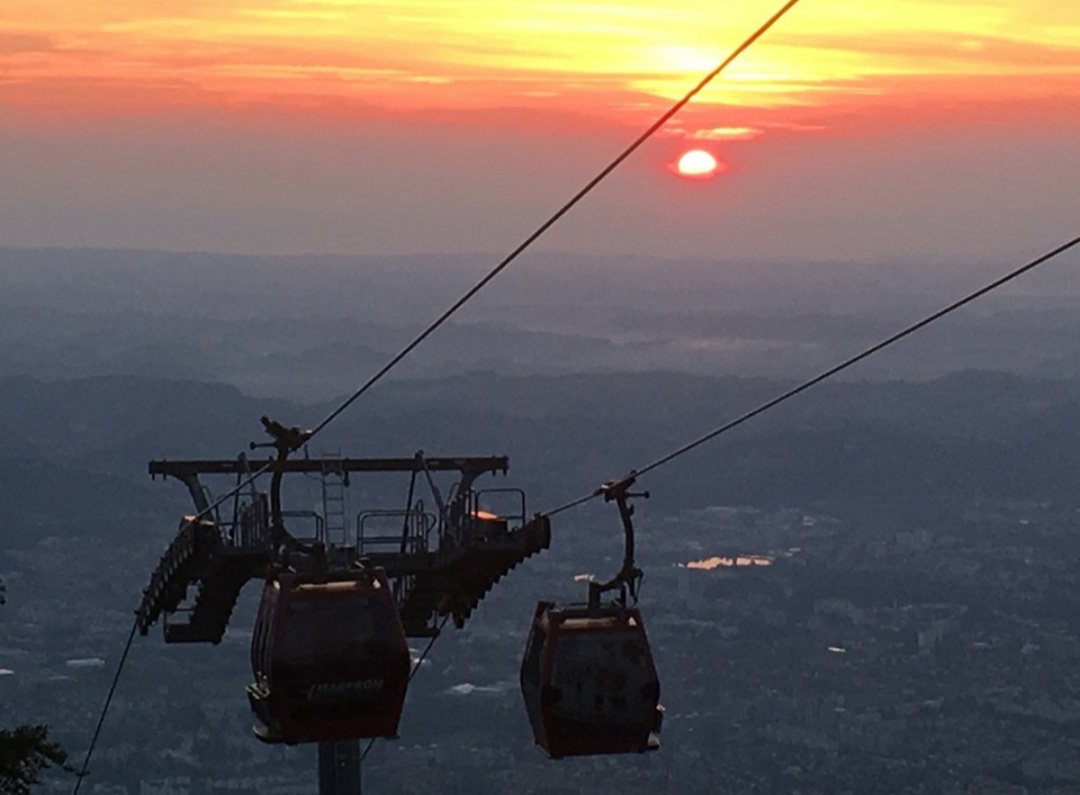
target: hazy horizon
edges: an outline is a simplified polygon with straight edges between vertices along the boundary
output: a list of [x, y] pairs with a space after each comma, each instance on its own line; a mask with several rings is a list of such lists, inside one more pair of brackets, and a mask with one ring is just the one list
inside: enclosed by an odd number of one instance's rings
[[[405, 3], [279, 0], [266, 4], [119, 3], [46, 14], [32, 4], [17, 0], [0, 17], [0, 243], [18, 246], [124, 247], [268, 254], [507, 251], [531, 232], [776, 9], [767, 2], [707, 9], [691, 2], [571, 6], [555, 3]], [[607, 254], [877, 260], [890, 257], [1009, 257], [1070, 235], [1080, 211], [1080, 160], [1073, 155], [1080, 124], [1080, 16], [1066, 4], [989, 0], [976, 10], [961, 2], [880, 3], [873, 14], [855, 14], [834, 0], [799, 4], [539, 242], [536, 250]], [[722, 164], [714, 179], [689, 180], [672, 172], [679, 155], [693, 148], [706, 149]]]
[[[104, 374], [146, 375], [231, 384], [250, 394], [317, 402], [348, 393], [393, 356], [490, 268], [496, 256], [268, 257], [130, 250], [0, 249], [0, 276], [6, 284], [0, 306], [10, 321], [0, 333], [0, 375], [73, 378]], [[394, 378], [423, 379], [486, 371], [512, 376], [661, 371], [698, 375], [805, 379], [882, 339], [1022, 263], [1001, 261], [954, 263], [946, 269], [930, 263], [889, 262], [870, 269], [858, 262], [717, 262], [626, 256], [529, 254], [489, 285], [395, 370]], [[967, 369], [989, 369], [1039, 377], [1070, 378], [1080, 374], [1079, 274], [1065, 256], [843, 375], [846, 380], [928, 379]]]

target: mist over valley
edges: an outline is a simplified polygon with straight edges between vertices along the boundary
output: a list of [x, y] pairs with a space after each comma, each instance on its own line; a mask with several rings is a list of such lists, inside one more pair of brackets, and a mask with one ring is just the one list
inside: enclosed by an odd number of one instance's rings
[[[609, 576], [621, 553], [618, 517], [602, 500], [554, 519], [552, 548], [515, 569], [487, 596], [463, 630], [446, 630], [411, 687], [400, 740], [378, 743], [364, 767], [367, 790], [398, 793], [745, 792], [1072, 792], [1079, 783], [1080, 704], [1071, 680], [1080, 652], [1076, 574], [1080, 560], [1080, 280], [1066, 261], [1048, 267], [642, 479], [652, 497], [637, 503], [639, 563], [647, 573], [642, 602], [668, 708], [660, 752], [643, 757], [549, 762], [533, 747], [516, 680], [529, 617], [538, 598], [581, 599], [583, 575]], [[231, 458], [261, 439], [261, 414], [306, 428], [318, 422], [490, 266], [493, 256], [270, 258], [138, 251], [0, 249], [0, 509], [0, 577], [8, 588], [0, 625], [0, 725], [42, 721], [80, 759], [143, 587], [191, 501], [180, 484], [147, 477], [150, 459]], [[315, 456], [509, 455], [510, 473], [484, 482], [525, 488], [530, 513], [562, 504], [738, 416], [1021, 263], [732, 263], [540, 254], [520, 262], [311, 445]], [[166, 646], [156, 634], [137, 641], [88, 780], [106, 794], [314, 791], [314, 750], [268, 748], [253, 741], [244, 689], [257, 588], [248, 586], [221, 647]], [[404, 485], [368, 477], [352, 484], [351, 509], [400, 505]], [[42, 792], [67, 792], [71, 779], [54, 772]], [[288, 493], [298, 507], [315, 503], [316, 486]]]

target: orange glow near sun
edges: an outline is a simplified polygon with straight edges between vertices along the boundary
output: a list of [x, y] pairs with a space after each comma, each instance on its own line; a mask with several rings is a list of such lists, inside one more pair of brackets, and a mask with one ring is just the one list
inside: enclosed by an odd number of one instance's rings
[[[501, 117], [517, 110], [531, 118], [561, 113], [638, 127], [652, 118], [714, 66], [773, 9], [760, 3], [710, 5], [691, 0], [569, 3], [543, 0], [497, 3], [486, 0], [115, 0], [51, 3], [40, 0], [9, 0], [0, 6], [0, 119], [19, 108], [86, 116], [154, 113], [173, 108], [207, 107], [235, 114], [270, 108], [305, 114], [372, 115], [486, 113]], [[696, 98], [679, 122], [703, 140], [757, 137], [771, 129], [789, 129], [815, 110], [848, 113], [853, 104], [877, 122], [905, 107], [925, 118], [938, 119], [943, 108], [956, 115], [968, 107], [988, 107], [1011, 116], [1039, 102], [1059, 116], [1080, 106], [1080, 12], [1076, 3], [1035, 0], [882, 0], [866, 6], [822, 0], [793, 12]]]
[[686, 152], [679, 157], [674, 170], [679, 176], [690, 179], [709, 179], [718, 175], [724, 171], [723, 167], [710, 152], [702, 149], [695, 149]]

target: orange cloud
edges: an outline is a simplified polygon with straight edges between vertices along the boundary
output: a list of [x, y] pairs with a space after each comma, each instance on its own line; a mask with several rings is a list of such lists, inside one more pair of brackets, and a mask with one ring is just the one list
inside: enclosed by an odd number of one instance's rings
[[737, 127], [719, 127], [698, 130], [692, 133], [688, 137], [693, 140], [724, 141], [743, 141], [752, 140], [760, 136], [763, 131], [759, 128], [744, 126]]
[[[0, 11], [0, 103], [68, 112], [147, 112], [166, 107], [197, 105], [219, 108], [275, 107], [348, 114], [455, 113], [513, 107], [604, 118], [607, 122], [636, 124], [682, 94], [774, 9], [762, 2], [711, 9], [694, 0], [594, 2], [529, 0], [503, 4], [474, 0], [100, 0], [94, 3], [54, 4], [9, 0]], [[682, 126], [703, 131], [760, 126], [748, 118], [772, 116], [780, 108], [796, 121], [807, 112], [863, 103], [867, 107], [923, 102], [947, 108], [989, 103], [998, 107], [1052, 93], [1074, 110], [1080, 103], [1080, 10], [1072, 4], [1039, 0], [986, 0], [974, 6], [960, 0], [885, 0], [858, 7], [827, 0], [802, 4], [696, 100], [695, 107], [713, 115]], [[725, 118], [734, 109], [744, 118]]]

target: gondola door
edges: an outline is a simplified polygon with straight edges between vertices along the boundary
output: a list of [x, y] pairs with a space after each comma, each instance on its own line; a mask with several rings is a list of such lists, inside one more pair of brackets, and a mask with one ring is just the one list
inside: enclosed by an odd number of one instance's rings
[[559, 606], [542, 601], [537, 608], [521, 672], [522, 689], [536, 743], [554, 758], [584, 755], [636, 753], [658, 749], [662, 709], [659, 705], [659, 680], [638, 609], [612, 605], [592, 609], [587, 605]]
[[251, 650], [255, 683], [248, 688], [249, 700], [259, 722], [254, 729], [258, 737], [267, 742], [302, 743], [396, 736], [409, 677], [410, 661], [407, 642], [387, 578], [381, 569], [369, 567], [318, 579], [285, 573], [267, 579]]

